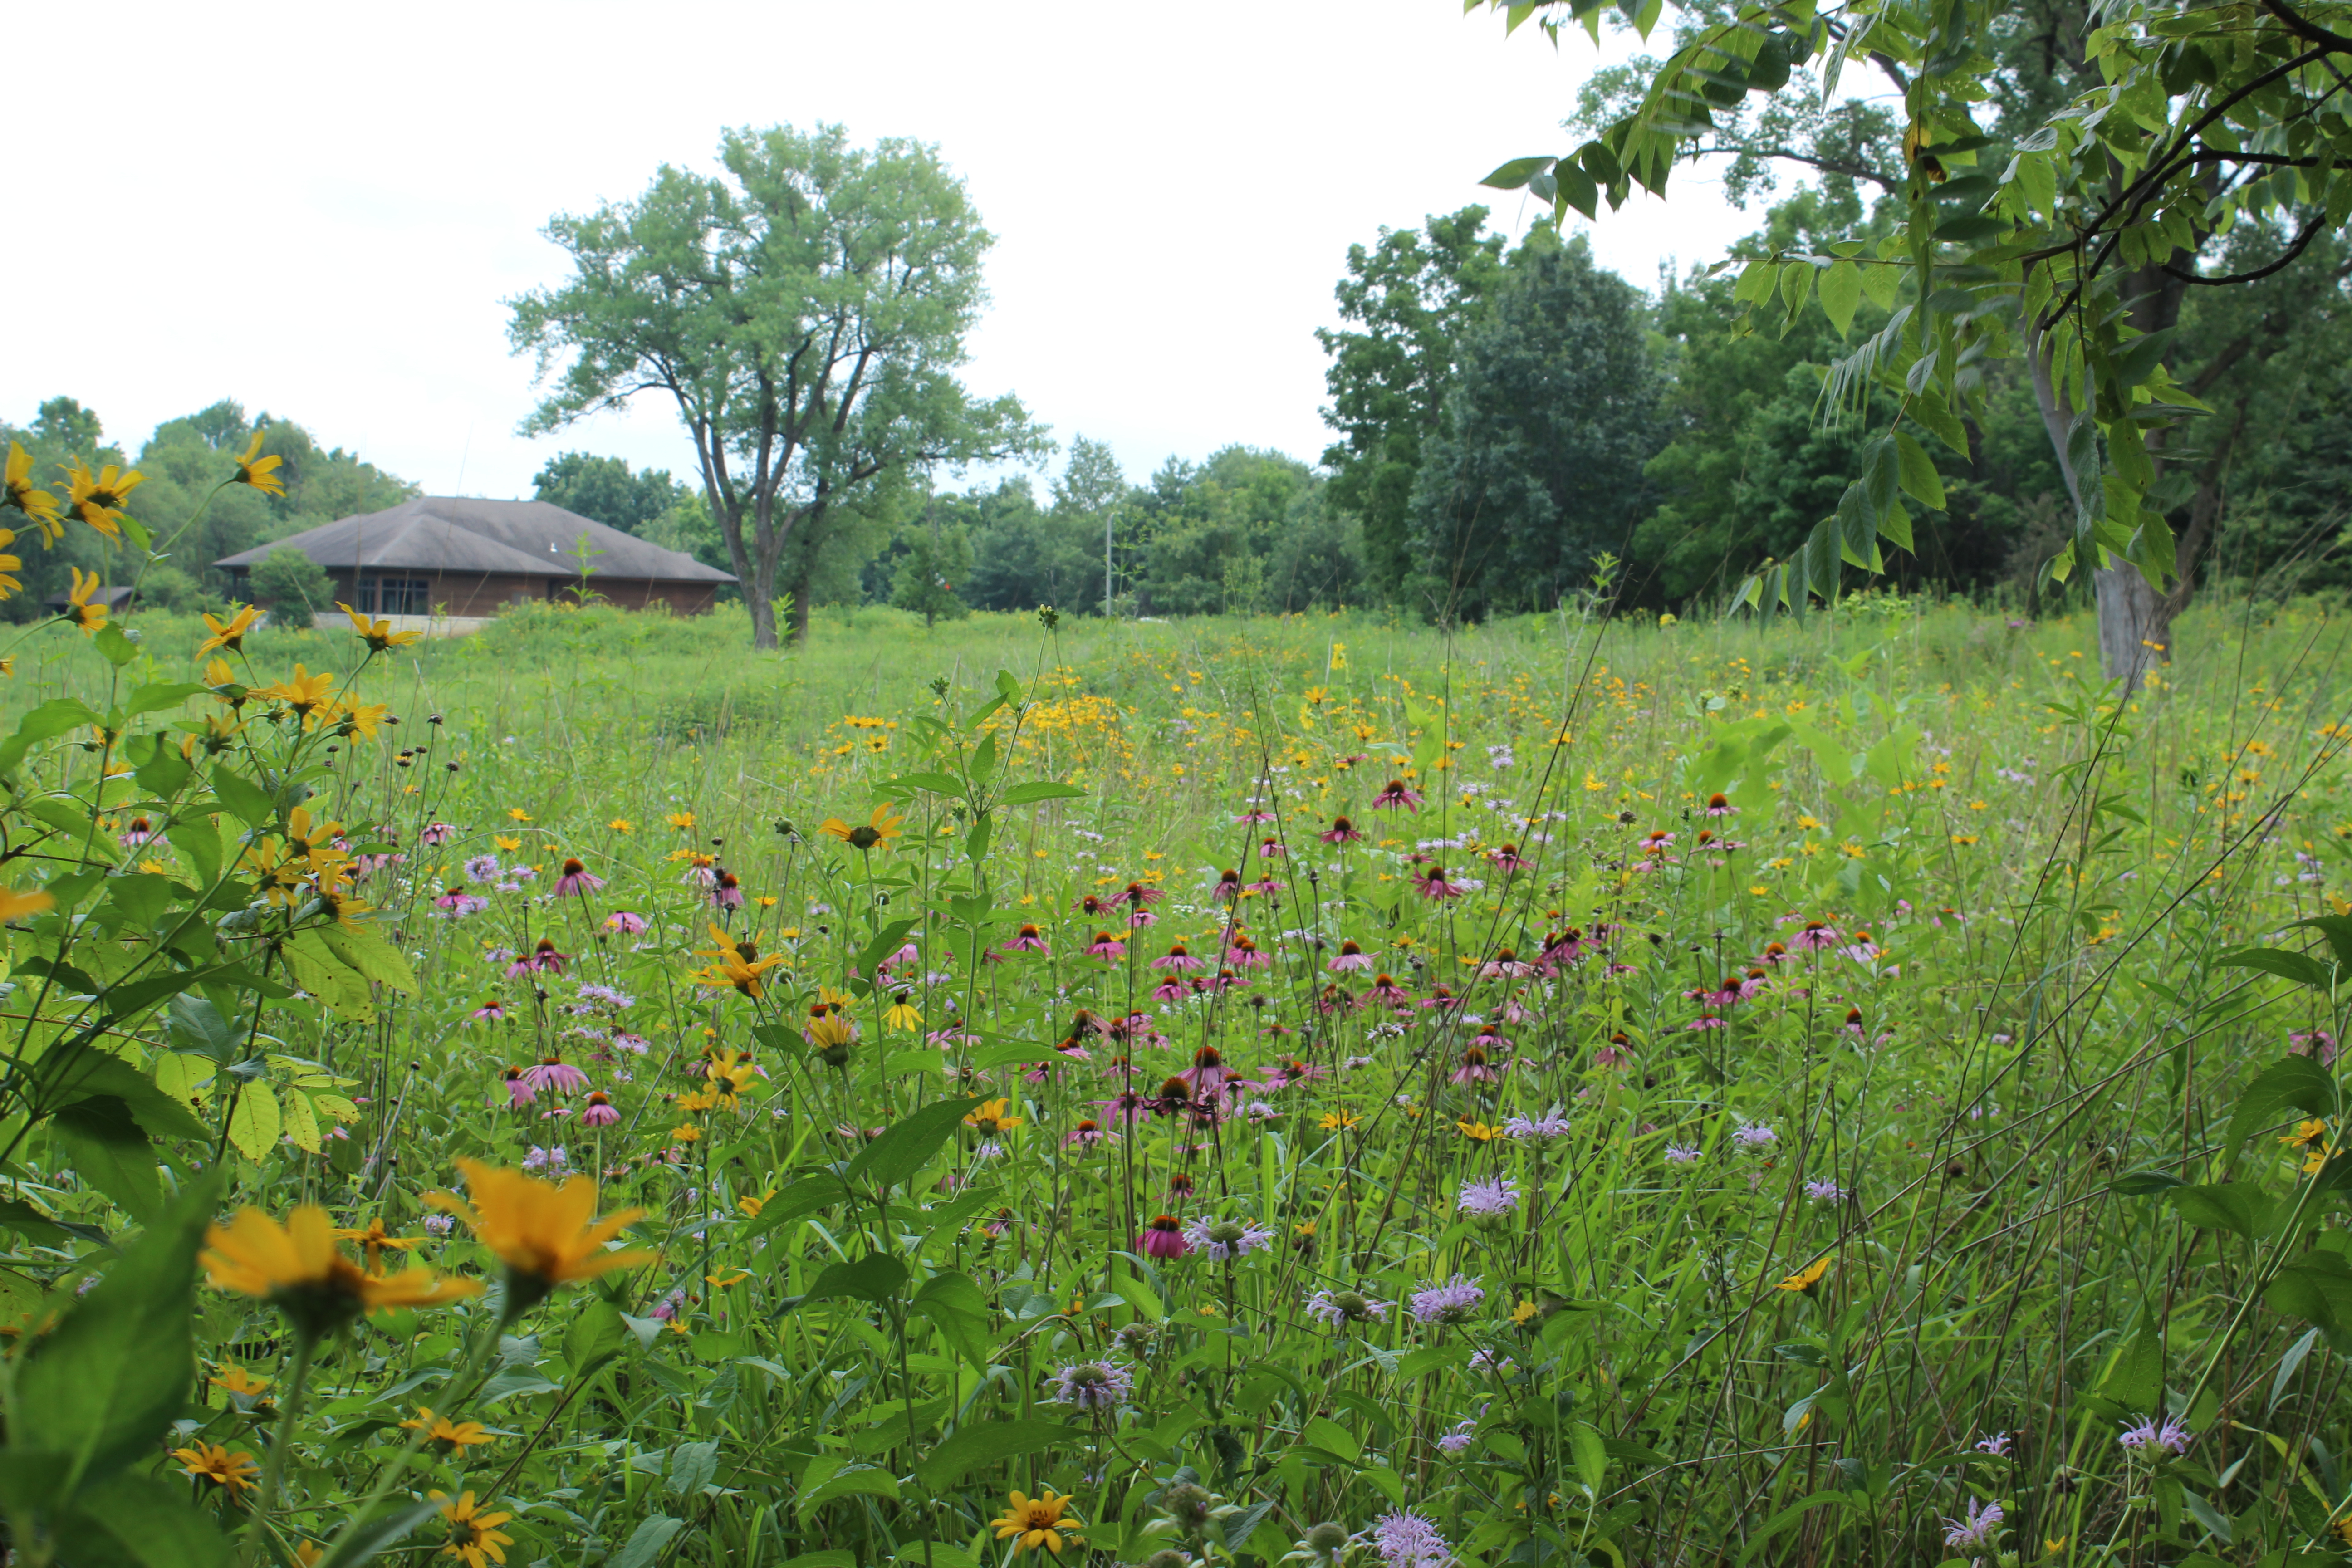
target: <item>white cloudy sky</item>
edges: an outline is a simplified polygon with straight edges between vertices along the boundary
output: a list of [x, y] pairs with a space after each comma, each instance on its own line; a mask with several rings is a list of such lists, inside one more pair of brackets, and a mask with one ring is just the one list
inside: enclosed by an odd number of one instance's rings
[[[473, 0], [469, 5], [24, 7], [5, 27], [16, 210], [43, 215], [47, 240], [11, 247], [12, 319], [0, 418], [25, 420], [43, 396], [78, 395], [132, 449], [155, 423], [229, 395], [293, 418], [437, 493], [524, 495], [547, 455], [574, 446], [688, 472], [692, 457], [668, 410], [655, 405], [535, 442], [514, 434], [533, 399], [529, 362], [507, 354], [503, 299], [562, 276], [563, 256], [538, 233], [548, 216], [637, 194], [663, 161], [709, 167], [721, 126], [839, 121], [859, 140], [906, 134], [940, 144], [1000, 240], [988, 266], [993, 305], [971, 347], [973, 389], [1017, 392], [1062, 440], [1081, 432], [1110, 443], [1131, 475], [1238, 440], [1314, 458], [1324, 444], [1320, 348], [1348, 244], [1481, 198], [1476, 178], [1508, 157], [1559, 149], [1576, 84], [1600, 57], [1580, 36], [1558, 51], [1533, 27], [1507, 40], [1494, 13], [1463, 16], [1459, 0], [1194, 0], [1180, 6], [1023, 0], [922, 7], [808, 3], [616, 5]], [[1756, 224], [1694, 178], [1671, 206], [1640, 198], [1597, 226], [1599, 257], [1645, 288], [1662, 265], [1711, 259]], [[1483, 194], [1507, 226], [1527, 221], [1517, 195]]]

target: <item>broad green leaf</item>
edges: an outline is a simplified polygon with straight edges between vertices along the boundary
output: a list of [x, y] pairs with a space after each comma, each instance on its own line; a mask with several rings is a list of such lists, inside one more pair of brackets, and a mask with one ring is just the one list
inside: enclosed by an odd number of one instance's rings
[[651, 1568], [673, 1537], [684, 1528], [684, 1521], [664, 1515], [656, 1514], [640, 1522], [625, 1543], [607, 1560], [606, 1568]]
[[1841, 337], [1847, 336], [1863, 292], [1862, 270], [1851, 260], [1841, 259], [1835, 262], [1822, 274], [1817, 287], [1820, 302], [1825, 314]]
[[58, 697], [31, 709], [19, 721], [15, 734], [0, 745], [0, 774], [12, 773], [35, 744], [80, 727], [98, 724], [101, 716], [79, 700]]
[[2179, 1186], [2169, 1193], [2169, 1199], [2185, 1222], [2200, 1228], [2225, 1229], [2252, 1241], [2266, 1235], [2273, 1215], [2273, 1201], [2252, 1183], [2241, 1182], [2203, 1185]]
[[885, 1188], [904, 1184], [920, 1173], [953, 1134], [966, 1114], [982, 1101], [976, 1099], [961, 1098], [933, 1102], [900, 1118], [858, 1152], [844, 1173], [849, 1182], [869, 1179]]
[[407, 956], [373, 930], [365, 927], [354, 928], [336, 923], [319, 928], [322, 940], [329, 950], [366, 980], [414, 995], [419, 986]]
[[51, 1124], [54, 1137], [77, 1173], [88, 1184], [110, 1198], [133, 1218], [142, 1224], [150, 1222], [163, 1205], [163, 1190], [153, 1147], [124, 1101], [113, 1096], [92, 1096], [58, 1110]]
[[798, 1500], [795, 1510], [803, 1521], [824, 1503], [844, 1496], [858, 1495], [878, 1497], [893, 1501], [900, 1500], [898, 1482], [887, 1471], [869, 1465], [847, 1466]]
[[58, 1523], [59, 1535], [74, 1543], [62, 1553], [66, 1563], [87, 1568], [229, 1568], [236, 1559], [229, 1542], [210, 1517], [192, 1501], [185, 1488], [154, 1477], [119, 1472], [83, 1490], [73, 1511]]
[[1935, 464], [1917, 441], [1905, 432], [1897, 431], [1895, 435], [1902, 489], [1924, 506], [1939, 510], [1946, 507], [1946, 493]]
[[2331, 988], [2333, 969], [2305, 954], [2284, 949], [2253, 946], [2223, 955], [2214, 961], [2218, 966], [2248, 968], [2270, 973], [2323, 992]]
[[1002, 797], [1002, 804], [1009, 805], [1025, 805], [1051, 799], [1086, 798], [1088, 792], [1072, 784], [1045, 781], [1037, 781], [1013, 785]]
[[2352, 1267], [2341, 1254], [2323, 1247], [2317, 1247], [2284, 1266], [2264, 1292], [2263, 1301], [2273, 1309], [2313, 1323], [2338, 1353], [2352, 1353]]
[[282, 1127], [282, 1114], [275, 1094], [268, 1083], [257, 1080], [245, 1084], [237, 1095], [228, 1129], [229, 1142], [246, 1158], [258, 1164], [274, 1149]]
[[2265, 1069], [2242, 1092], [2231, 1113], [2226, 1142], [2233, 1151], [2256, 1132], [2286, 1119], [2289, 1110], [2320, 1118], [2334, 1116], [2336, 1103], [2335, 1084], [2327, 1070], [2307, 1057], [2286, 1057]]
[[898, 1293], [908, 1278], [905, 1262], [892, 1254], [876, 1252], [853, 1261], [834, 1263], [820, 1272], [799, 1301], [805, 1302], [848, 1298], [880, 1304]]
[[947, 1436], [917, 1464], [917, 1474], [926, 1486], [942, 1489], [962, 1479], [973, 1469], [1049, 1448], [1076, 1447], [1086, 1442], [1085, 1433], [1058, 1423], [1036, 1418], [966, 1423]]

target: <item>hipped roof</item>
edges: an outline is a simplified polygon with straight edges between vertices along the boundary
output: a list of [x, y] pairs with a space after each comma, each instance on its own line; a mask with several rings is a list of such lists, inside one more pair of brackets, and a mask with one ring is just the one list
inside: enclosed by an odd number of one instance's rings
[[457, 575], [519, 575], [565, 578], [578, 576], [577, 544], [583, 532], [593, 552], [589, 568], [596, 575], [632, 580], [716, 584], [738, 581], [729, 574], [545, 501], [423, 497], [383, 510], [352, 516], [217, 560], [216, 568], [250, 568], [277, 548], [294, 547], [326, 570], [394, 569]]

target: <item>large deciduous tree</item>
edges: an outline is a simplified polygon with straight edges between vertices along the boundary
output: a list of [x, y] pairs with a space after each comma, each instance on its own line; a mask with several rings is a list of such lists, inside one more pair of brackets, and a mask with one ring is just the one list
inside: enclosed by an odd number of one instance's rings
[[[1565, 156], [1520, 158], [1495, 171], [1489, 184], [1531, 188], [1561, 216], [1621, 205], [1636, 184], [1662, 195], [1677, 163], [1721, 153], [1746, 165], [1787, 157], [1889, 189], [1885, 231], [1744, 259], [1738, 295], [1754, 325], [1782, 331], [1816, 300], [1843, 335], [1865, 297], [1889, 312], [1885, 323], [1830, 367], [1825, 405], [1873, 422], [1847, 489], [1799, 550], [1746, 584], [1741, 596], [1767, 611], [1835, 595], [1845, 565], [1879, 569], [1882, 541], [1909, 546], [1912, 507], [1942, 508], [1946, 496], [1925, 444], [1939, 441], [1965, 458], [1994, 360], [2021, 360], [2074, 512], [2071, 538], [2050, 569], [2095, 576], [2106, 672], [2133, 683], [2164, 649], [2245, 426], [2230, 383], [2288, 345], [2298, 310], [2253, 300], [2233, 331], [2183, 330], [2234, 312], [2187, 310], [2191, 293], [2253, 289], [2299, 265], [2323, 275], [2302, 288], [2335, 308], [2346, 271], [2327, 241], [2352, 209], [2352, 0], [2262, 0], [2223, 6], [2184, 0], [2115, 0], [2094, 10], [2078, 0], [1705, 0], [1677, 8], [1674, 53], [1640, 68], [1589, 138]], [[1899, 169], [1876, 164], [1869, 116], [1837, 107], [1858, 72], [1873, 72], [1900, 100]], [[1520, 23], [1601, 29], [1604, 0], [1489, 1]], [[1664, 9], [1640, 13], [1645, 32]]]
[[1585, 577], [1599, 553], [1624, 552], [1646, 506], [1645, 466], [1664, 439], [1659, 419], [1660, 375], [1645, 335], [1645, 302], [1631, 285], [1595, 267], [1582, 237], [1562, 245], [1545, 230], [1517, 254], [1482, 318], [1465, 331], [1444, 426], [1427, 441], [1410, 504], [1412, 572], [1405, 583], [1408, 600], [1441, 622], [1550, 607]]
[[933, 147], [898, 139], [854, 149], [840, 126], [727, 132], [716, 176], [665, 165], [641, 197], [553, 219], [546, 233], [572, 257], [573, 277], [511, 301], [510, 340], [554, 386], [524, 426], [531, 434], [555, 429], [647, 392], [669, 396], [694, 442], [704, 491], [751, 608], [755, 647], [778, 646], [774, 603], [780, 586], [793, 594], [793, 637], [805, 634], [817, 550], [787, 546], [826, 531], [832, 516], [884, 477], [1028, 454], [1045, 443], [1016, 398], [975, 399], [958, 381], [966, 337], [985, 300], [980, 267], [992, 237]]
[[1423, 229], [1381, 230], [1373, 246], [1351, 246], [1337, 297], [1345, 330], [1318, 329], [1316, 335], [1331, 361], [1325, 373], [1332, 401], [1321, 413], [1340, 437], [1323, 453], [1332, 504], [1361, 519], [1365, 561], [1375, 589], [1388, 598], [1402, 595], [1415, 564], [1410, 535], [1412, 495], [1426, 443], [1444, 430], [1447, 399], [1455, 382], [1461, 336], [1501, 277], [1504, 239], [1483, 229], [1488, 209], [1472, 205], [1446, 216], [1431, 216]]

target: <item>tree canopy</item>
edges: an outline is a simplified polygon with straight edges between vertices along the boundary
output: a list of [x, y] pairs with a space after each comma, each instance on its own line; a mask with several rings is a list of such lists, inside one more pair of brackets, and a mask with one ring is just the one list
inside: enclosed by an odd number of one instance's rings
[[510, 339], [554, 385], [525, 427], [547, 432], [648, 391], [670, 397], [694, 443], [704, 495], [751, 606], [755, 646], [775, 647], [774, 596], [790, 592], [803, 629], [822, 550], [804, 546], [786, 562], [795, 534], [813, 546], [864, 489], [908, 471], [1033, 455], [1045, 439], [1014, 397], [974, 398], [955, 377], [983, 299], [980, 265], [992, 238], [933, 148], [900, 139], [855, 149], [840, 126], [726, 132], [716, 176], [665, 165], [640, 198], [552, 220], [546, 234], [572, 256], [573, 277], [511, 301]]

